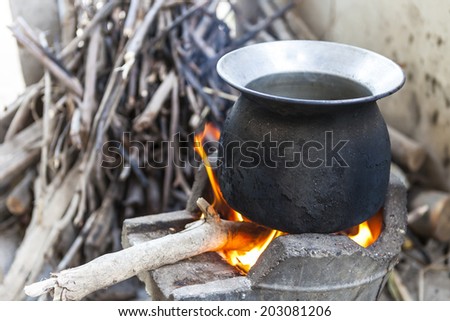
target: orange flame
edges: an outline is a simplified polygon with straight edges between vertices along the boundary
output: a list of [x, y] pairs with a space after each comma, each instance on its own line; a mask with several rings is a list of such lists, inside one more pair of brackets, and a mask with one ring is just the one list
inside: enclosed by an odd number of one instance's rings
[[366, 221], [348, 230], [346, 234], [351, 239], [363, 247], [366, 248], [374, 243], [378, 238], [381, 233], [383, 222], [382, 209], [373, 216]]
[[[207, 123], [203, 132], [195, 135], [194, 140], [194, 149], [201, 157], [205, 166], [211, 185], [214, 196], [214, 200], [212, 205], [220, 214], [223, 219], [234, 221], [250, 221], [232, 208], [228, 204], [224, 198], [219, 186], [218, 181], [209, 161], [208, 156], [203, 146], [206, 141], [218, 141], [220, 137], [220, 130], [211, 123]], [[231, 250], [220, 251], [219, 254], [230, 264], [237, 267], [246, 273], [256, 262], [259, 257], [271, 242], [274, 238], [286, 234], [283, 232], [269, 229], [262, 235], [255, 236], [255, 239], [261, 240], [251, 251]], [[346, 231], [346, 233], [350, 238], [363, 247], [368, 247], [376, 240], [381, 232], [382, 226], [382, 216], [380, 211], [376, 215], [367, 221]]]
[[[208, 156], [202, 145], [207, 141], [218, 141], [220, 134], [220, 130], [211, 123], [207, 123], [203, 132], [194, 136], [194, 149], [201, 157], [205, 166], [212, 188], [214, 196], [214, 200], [212, 206], [219, 212], [223, 219], [234, 221], [250, 221], [230, 207], [224, 198], [219, 186], [218, 181], [209, 161]], [[268, 229], [264, 234], [268, 234], [255, 236], [255, 239], [260, 240], [253, 249], [249, 251], [231, 250], [225, 250], [218, 253], [230, 264], [237, 267], [247, 273], [274, 238], [284, 234], [283, 232]]]

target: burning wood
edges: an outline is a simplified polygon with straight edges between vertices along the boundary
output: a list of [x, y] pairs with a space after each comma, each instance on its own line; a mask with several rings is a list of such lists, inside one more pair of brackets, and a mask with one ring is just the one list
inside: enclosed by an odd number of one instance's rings
[[90, 293], [124, 280], [146, 270], [152, 270], [164, 265], [171, 264], [190, 257], [206, 252], [224, 250], [248, 250], [254, 248], [265, 228], [251, 223], [243, 222], [233, 222], [220, 219], [219, 215], [209, 203], [200, 198], [197, 203], [204, 215], [201, 219], [190, 224], [181, 232], [125, 249], [114, 253], [103, 255], [84, 265], [52, 274], [52, 278], [25, 287], [26, 294], [30, 296], [39, 296], [45, 293], [52, 291], [55, 300], [80, 300]]
[[[223, 216], [224, 219], [240, 222], [251, 222], [229, 206], [222, 194], [216, 176], [210, 163], [206, 152], [203, 147], [207, 140], [211, 141], [213, 140], [217, 142], [220, 136], [220, 130], [212, 124], [206, 124], [203, 132], [196, 135], [194, 140], [195, 144], [194, 146], [195, 150], [201, 157], [205, 166], [214, 196], [213, 206], [217, 208]], [[239, 249], [231, 250], [224, 250], [219, 252], [230, 264], [237, 267], [247, 273], [255, 263], [263, 251], [265, 250], [272, 240], [279, 236], [285, 234], [282, 232], [268, 229], [262, 232], [265, 234], [259, 236], [260, 241], [250, 250]]]
[[378, 238], [382, 231], [383, 224], [383, 220], [382, 209], [373, 216], [368, 220], [346, 231], [348, 237], [363, 247], [367, 247], [373, 244]]

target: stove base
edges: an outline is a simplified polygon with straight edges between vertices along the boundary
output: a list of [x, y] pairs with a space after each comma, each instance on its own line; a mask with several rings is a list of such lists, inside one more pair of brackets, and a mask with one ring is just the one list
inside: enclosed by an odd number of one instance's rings
[[[391, 175], [388, 192], [383, 213], [384, 219], [384, 228], [378, 240], [368, 248], [361, 247], [344, 235], [320, 234], [303, 234], [282, 236], [274, 240], [252, 268], [247, 276], [243, 276], [238, 270], [227, 264], [217, 253], [208, 253], [151, 271], [141, 273], [138, 277], [146, 284], [146, 288], [153, 300], [377, 300], [386, 282], [389, 273], [397, 262], [406, 229], [406, 189], [396, 177]], [[130, 219], [124, 222], [122, 242], [124, 247], [132, 246], [138, 243], [158, 238], [183, 229], [185, 225], [195, 219], [188, 211], [179, 211]]]

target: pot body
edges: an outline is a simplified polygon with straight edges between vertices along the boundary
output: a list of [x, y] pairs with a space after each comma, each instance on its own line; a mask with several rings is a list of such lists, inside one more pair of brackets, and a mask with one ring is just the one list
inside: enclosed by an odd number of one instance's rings
[[254, 222], [289, 233], [315, 232], [320, 233], [336, 232], [357, 225], [372, 216], [383, 206], [387, 189], [390, 169], [390, 143], [385, 123], [375, 102], [394, 93], [403, 86], [405, 78], [401, 68], [392, 61], [376, 53], [358, 47], [329, 42], [296, 40], [262, 43], [240, 48], [225, 55], [218, 61], [217, 72], [229, 84], [239, 90], [242, 94], [231, 111], [224, 125], [219, 153], [218, 179], [224, 197], [232, 207]]
[[289, 233], [304, 233], [309, 232], [322, 233], [337, 232], [356, 225], [370, 218], [383, 206], [388, 185], [391, 159], [389, 138], [386, 125], [375, 101], [347, 104], [341, 103], [313, 108], [279, 101], [254, 97], [245, 93], [236, 102], [225, 122], [220, 140], [218, 178], [223, 195], [229, 205], [254, 222]]

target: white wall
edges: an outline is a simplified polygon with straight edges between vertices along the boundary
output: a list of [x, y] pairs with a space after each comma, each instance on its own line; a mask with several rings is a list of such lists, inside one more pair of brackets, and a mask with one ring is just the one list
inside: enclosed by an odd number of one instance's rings
[[425, 172], [426, 177], [434, 177], [434, 182], [441, 187], [449, 189], [450, 183], [450, 1], [446, 0], [378, 0], [374, 1], [364, 0], [305, 0], [300, 2], [297, 11], [321, 39], [330, 40], [361, 46], [378, 52], [392, 59], [402, 66], [407, 77], [407, 83], [399, 93], [379, 102], [388, 123], [425, 144], [431, 156]]
[[9, 7], [9, 2], [5, 0], [0, 0], [0, 44], [1, 42], [0, 51], [0, 117], [4, 109], [4, 106], [12, 102], [24, 89], [24, 83], [21, 70], [16, 42], [7, 26], [11, 25], [12, 21], [11, 14]]

